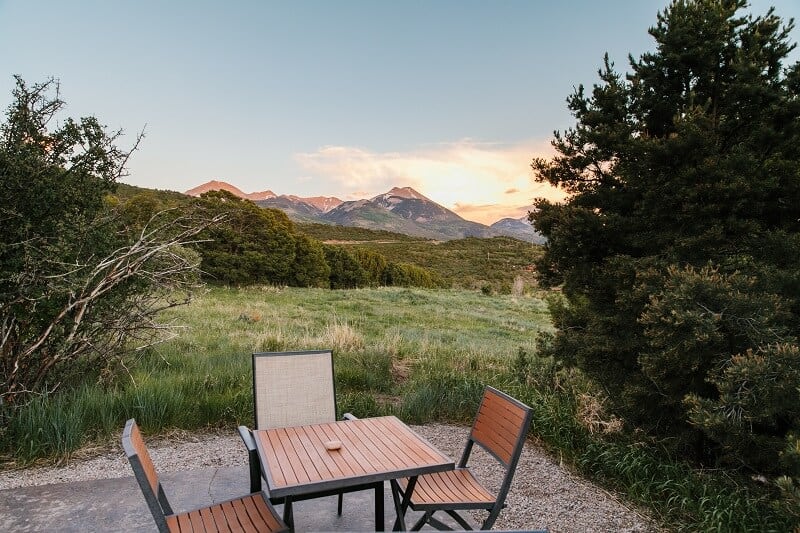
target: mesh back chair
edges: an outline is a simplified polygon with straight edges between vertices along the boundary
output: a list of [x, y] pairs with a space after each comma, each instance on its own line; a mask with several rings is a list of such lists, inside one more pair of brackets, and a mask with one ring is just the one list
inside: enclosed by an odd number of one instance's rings
[[261, 429], [331, 422], [336, 420], [336, 402], [332, 351], [322, 351], [257, 353], [253, 354], [253, 368], [255, 427]]
[[225, 531], [260, 531], [271, 532], [288, 531], [286, 525], [280, 520], [271, 504], [267, 501], [262, 493], [249, 494], [245, 496], [191, 511], [180, 513], [174, 513], [167, 499], [147, 449], [134, 419], [129, 419], [126, 424], [122, 437], [122, 445], [153, 517], [160, 532]]
[[[465, 529], [471, 529], [469, 523], [458, 514], [456, 510], [483, 509], [489, 512], [480, 529], [491, 529], [504, 504], [526, 437], [532, 414], [529, 407], [504, 393], [488, 386], [485, 391], [462, 456], [455, 470], [419, 476], [409, 499], [406, 495], [408, 480], [392, 481], [393, 491], [403, 497], [403, 513], [409, 505], [413, 510], [425, 513], [411, 529], [417, 530], [427, 523], [438, 529], [451, 529], [432, 515], [439, 510], [446, 512]], [[492, 494], [474, 477], [467, 465], [474, 444], [478, 444], [492, 455], [506, 471], [498, 494]]]
[[[254, 419], [256, 429], [263, 429], [332, 422], [336, 421], [336, 398], [334, 382], [333, 354], [331, 350], [275, 352], [253, 353], [253, 377]], [[239, 426], [239, 433], [248, 450], [250, 472], [251, 492], [260, 492], [262, 476], [257, 450], [252, 432], [244, 426]], [[338, 514], [342, 515], [342, 492], [372, 488], [383, 497], [383, 483], [377, 483], [339, 492], [338, 499]], [[291, 502], [284, 507], [284, 519], [291, 525]], [[345, 412], [344, 419], [356, 419], [353, 415]], [[272, 499], [272, 503], [281, 503], [280, 499]]]

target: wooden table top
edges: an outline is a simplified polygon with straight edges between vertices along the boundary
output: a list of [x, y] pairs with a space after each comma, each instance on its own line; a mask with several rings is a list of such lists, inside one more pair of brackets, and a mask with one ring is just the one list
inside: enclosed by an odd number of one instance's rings
[[[413, 431], [395, 416], [386, 416], [311, 425], [253, 431], [270, 497], [293, 496], [323, 491], [453, 469], [454, 462]], [[338, 440], [342, 446], [337, 450], [327, 450], [326, 443]]]

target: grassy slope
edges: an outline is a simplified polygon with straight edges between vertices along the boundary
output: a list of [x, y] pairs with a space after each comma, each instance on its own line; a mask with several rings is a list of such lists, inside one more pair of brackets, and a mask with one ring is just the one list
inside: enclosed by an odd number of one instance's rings
[[390, 261], [412, 263], [437, 273], [448, 287], [474, 289], [489, 288], [494, 292], [509, 294], [516, 277], [520, 277], [528, 288], [536, 286], [535, 273], [531, 267], [542, 252], [542, 247], [507, 237], [484, 238], [471, 238], [440, 242], [414, 238], [385, 231], [375, 232], [366, 229], [316, 224], [299, 224], [298, 229], [319, 240], [334, 243], [350, 248], [361, 248], [380, 253]]
[[[250, 352], [257, 351], [334, 348], [341, 407], [362, 414], [387, 412], [435, 375], [452, 374], [466, 381], [480, 381], [480, 370], [503, 367], [521, 349], [532, 353], [536, 332], [551, 328], [545, 304], [537, 298], [488, 297], [476, 292], [445, 290], [429, 291], [392, 288], [339, 291], [317, 289], [275, 288], [232, 289], [214, 288], [199, 296], [190, 306], [171, 310], [164, 318], [181, 326], [176, 337], [126, 360], [128, 371], [102, 387], [89, 383], [76, 394], [39, 401], [17, 419], [3, 443], [5, 448], [22, 459], [68, 452], [88, 437], [113, 433], [129, 416], [135, 416], [146, 430], [155, 431], [171, 427], [191, 428], [209, 425], [226, 426], [251, 422]], [[434, 411], [404, 411], [411, 420], [421, 421], [435, 417], [468, 419], [470, 411], [435, 407]], [[390, 398], [384, 406], [366, 398], [376, 392]], [[53, 427], [51, 439], [39, 440], [39, 427]], [[466, 364], [475, 376], [461, 376]]]

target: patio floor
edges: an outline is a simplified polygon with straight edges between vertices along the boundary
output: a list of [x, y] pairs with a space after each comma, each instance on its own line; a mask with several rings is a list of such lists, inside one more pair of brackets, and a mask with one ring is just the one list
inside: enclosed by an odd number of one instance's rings
[[[133, 475], [129, 477], [37, 486], [0, 491], [0, 531], [27, 532], [58, 531], [68, 532], [155, 531], [155, 524]], [[243, 495], [249, 490], [248, 467], [243, 467], [209, 468], [162, 474], [160, 477], [169, 501], [176, 512], [185, 511]], [[367, 491], [345, 494], [342, 517], [336, 515], [336, 496], [294, 503], [295, 531], [374, 531], [374, 491]], [[384, 500], [386, 530], [391, 530], [395, 516], [390, 492], [386, 483]], [[407, 526], [411, 527], [419, 514], [409, 510], [406, 517]], [[447, 524], [456, 525], [452, 521], [444, 520]]]

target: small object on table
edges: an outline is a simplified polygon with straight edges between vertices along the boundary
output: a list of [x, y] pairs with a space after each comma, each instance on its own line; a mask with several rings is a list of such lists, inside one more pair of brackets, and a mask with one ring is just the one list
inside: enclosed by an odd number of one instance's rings
[[340, 449], [342, 445], [341, 441], [337, 440], [333, 440], [325, 442], [325, 448], [329, 451], [333, 451], [338, 450]]

